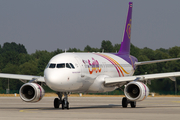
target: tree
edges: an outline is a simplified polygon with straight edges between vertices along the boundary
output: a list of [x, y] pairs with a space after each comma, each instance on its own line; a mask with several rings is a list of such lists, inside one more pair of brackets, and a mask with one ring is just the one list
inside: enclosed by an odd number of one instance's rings
[[92, 48], [88, 45], [84, 48], [84, 52], [93, 52], [91, 50]]
[[23, 64], [19, 66], [19, 68], [20, 74], [29, 75], [37, 75], [37, 68], [38, 70], [37, 65], [37, 61], [29, 60], [31, 61], [26, 62]]
[[53, 53], [50, 53], [46, 51], [40, 51], [42, 52], [37, 52], [39, 53], [41, 57], [39, 57], [39, 59], [37, 61], [37, 69], [38, 67], [37, 71], [37, 75], [43, 76], [44, 74], [43, 75], [44, 71], [44, 70], [47, 65], [49, 61], [53, 56]]
[[140, 51], [141, 56], [142, 55], [146, 55], [150, 60], [154, 60], [154, 51], [151, 49], [146, 47], [144, 48]]
[[132, 44], [131, 43], [130, 50], [130, 54], [136, 57], [138, 57], [140, 53], [140, 49]]
[[113, 52], [118, 52], [120, 49], [120, 45], [122, 44], [116, 44], [115, 43]]
[[[149, 72], [150, 67], [147, 65], [141, 65], [143, 66], [138, 66], [135, 72], [136, 75], [145, 74], [145, 72]], [[138, 58], [139, 61], [149, 61], [149, 58], [145, 55], [140, 55]]]
[[62, 49], [58, 49], [54, 51], [52, 53], [53, 56], [64, 52]]
[[[27, 54], [26, 47], [25, 49], [24, 45], [18, 44], [11, 42], [13, 43], [6, 43], [5, 42], [3, 46], [0, 45], [0, 72], [6, 73], [21, 74], [33, 75], [42, 76], [45, 68], [51, 58], [55, 55], [64, 52], [62, 49], [58, 49], [52, 52], [44, 51], [37, 50], [35, 53], [31, 54]], [[142, 49], [141, 49], [131, 44], [130, 54], [134, 56], [139, 60], [137, 61], [146, 61], [164, 59], [180, 57], [180, 47], [177, 46], [167, 49], [162, 48], [155, 50], [146, 47]], [[147, 65], [138, 66], [138, 67], [135, 72], [135, 75], [138, 75], [145, 74], [146, 71], [148, 74], [155, 73], [173, 72], [180, 71], [180, 61], [168, 61], [170, 62], [165, 62]], [[161, 90], [172, 91], [174, 91], [174, 82], [173, 82], [167, 78], [166, 79], [152, 80], [151, 84], [149, 87], [151, 91], [157, 92]], [[116, 44], [113, 46], [111, 42], [108, 40], [103, 40], [101, 43], [101, 48], [93, 48], [88, 45], [84, 48], [84, 52], [102, 52], [103, 49], [104, 51], [105, 52], [118, 52], [120, 48], [120, 44]], [[12, 89], [16, 90], [20, 88], [20, 87], [23, 83], [17, 80], [10, 80], [10, 87], [11, 91]], [[7, 79], [1, 79], [0, 82], [0, 90], [5, 90], [7, 87]], [[75, 48], [70, 48], [66, 51], [69, 52], [83, 52], [79, 49]], [[177, 80], [177, 87], [179, 91], [180, 89], [180, 78], [176, 78]]]
[[169, 55], [174, 58], [175, 58], [179, 55], [180, 51], [180, 47], [176, 46], [169, 49]]
[[66, 51], [69, 52], [83, 52], [79, 49], [73, 48], [70, 48]]
[[1, 55], [2, 57], [2, 61], [4, 66], [1, 68], [4, 68], [9, 62], [11, 64], [18, 65], [20, 59], [18, 55], [19, 55], [17, 52], [13, 51], [5, 51], [7, 52], [3, 52]]
[[4, 42], [3, 48], [2, 46], [3, 51], [14, 51], [19, 53], [23, 53], [27, 54], [26, 47], [25, 49], [24, 45], [20, 44], [16, 44], [15, 42], [11, 42], [11, 43], [6, 42], [5, 44]]
[[99, 50], [106, 52], [113, 52], [113, 47], [112, 43], [108, 40], [103, 40], [101, 44], [101, 49]]
[[[8, 63], [5, 67], [6, 68], [2, 69], [2, 72], [5, 73], [18, 74], [19, 73], [19, 69], [17, 65], [14, 65], [10, 63]], [[11, 90], [15, 90], [19, 89], [22, 84], [19, 80], [9, 80], [9, 85]], [[8, 80], [6, 79], [1, 79], [1, 81], [0, 88], [5, 90], [6, 88], [7, 90]]]

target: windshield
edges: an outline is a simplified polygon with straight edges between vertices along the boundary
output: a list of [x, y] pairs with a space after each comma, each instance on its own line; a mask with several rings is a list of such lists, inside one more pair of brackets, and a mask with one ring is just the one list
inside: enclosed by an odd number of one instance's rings
[[60, 63], [62, 64], [57, 64], [57, 68], [65, 68], [65, 63]]
[[71, 63], [60, 63], [56, 64], [54, 63], [50, 63], [45, 67], [48, 68], [64, 68], [75, 69], [74, 65]]
[[49, 65], [49, 68], [55, 68], [56, 64], [52, 63]]

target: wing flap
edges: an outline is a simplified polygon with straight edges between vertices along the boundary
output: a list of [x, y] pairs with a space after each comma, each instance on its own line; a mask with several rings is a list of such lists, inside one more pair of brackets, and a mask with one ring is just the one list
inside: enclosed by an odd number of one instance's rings
[[176, 77], [180, 76], [180, 72], [170, 72], [168, 73], [159, 73], [155, 74], [141, 75], [135, 76], [121, 77], [116, 77], [110, 78], [112, 77], [105, 78], [105, 85], [118, 84], [126, 82], [130, 82], [136, 80], [142, 81], [145, 80], [159, 79], [164, 78], [169, 78]]
[[38, 82], [45, 82], [44, 77], [38, 76], [25, 75], [13, 74], [0, 73], [0, 78], [6, 78], [15, 79], [24, 80], [28, 80], [37, 79]]

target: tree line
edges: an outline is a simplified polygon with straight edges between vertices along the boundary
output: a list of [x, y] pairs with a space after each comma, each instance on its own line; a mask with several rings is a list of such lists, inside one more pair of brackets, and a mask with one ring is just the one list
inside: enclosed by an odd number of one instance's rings
[[[10, 43], [6, 42], [1, 46], [0, 44], [0, 73], [4, 73], [21, 74], [30, 75], [43, 76], [44, 69], [49, 61], [54, 55], [65, 52], [64, 50], [58, 48], [57, 50], [50, 52], [49, 52], [45, 50], [39, 51], [41, 50], [36, 50], [36, 52], [31, 54], [28, 54], [26, 49], [24, 45], [20, 44], [16, 44], [15, 42]], [[130, 54], [134, 56], [139, 60], [137, 61], [146, 61], [163, 59], [174, 58], [180, 57], [180, 47], [176, 46], [168, 49], [161, 48], [154, 50], [151, 49], [146, 47], [144, 48], [139, 48], [131, 44]], [[135, 75], [148, 74], [157, 73], [172, 72], [180, 71], [180, 61], [172, 61], [168, 62], [165, 62], [147, 65], [138, 66], [138, 67], [135, 72]], [[99, 48], [95, 48], [91, 47], [88, 45], [82, 50], [75, 48], [70, 48], [65, 51], [70, 52], [107, 52], [114, 53], [118, 52], [120, 48], [120, 44], [118, 44], [112, 45], [111, 41], [107, 40], [103, 40], [101, 43], [101, 47]], [[170, 92], [175, 91], [175, 83], [168, 78], [164, 78], [166, 79], [153, 80], [151, 81], [151, 85], [148, 85], [150, 89], [150, 91], [154, 92], [165, 91]], [[9, 83], [10, 90], [19, 90], [19, 89], [23, 83], [17, 80], [10, 80]], [[7, 79], [0, 78], [0, 90], [6, 90], [8, 82]], [[177, 92], [179, 92], [180, 94], [180, 78], [177, 78]]]

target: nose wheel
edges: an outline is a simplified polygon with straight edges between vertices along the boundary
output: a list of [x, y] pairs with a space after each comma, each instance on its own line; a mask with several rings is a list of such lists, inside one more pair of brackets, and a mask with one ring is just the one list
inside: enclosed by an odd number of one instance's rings
[[64, 100], [63, 98], [62, 105], [62, 109], [66, 109], [64, 108], [69, 109], [69, 102]]
[[[59, 108], [62, 103], [62, 109], [66, 109], [64, 108], [69, 109], [68, 95], [67, 93], [57, 93], [59, 98], [55, 98], [54, 101], [54, 108]], [[64, 95], [64, 97], [62, 100], [62, 96]]]
[[54, 108], [59, 108], [60, 104], [60, 100], [57, 98], [55, 98], [54, 101]]

